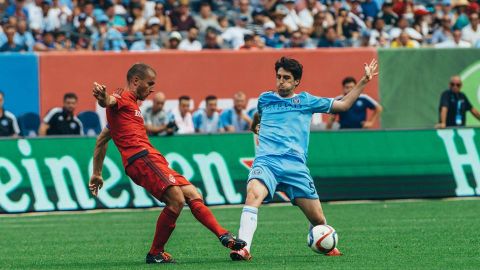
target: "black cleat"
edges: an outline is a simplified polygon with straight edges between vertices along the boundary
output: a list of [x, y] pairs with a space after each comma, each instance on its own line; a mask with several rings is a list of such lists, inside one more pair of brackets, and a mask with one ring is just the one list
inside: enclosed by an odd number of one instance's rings
[[165, 252], [162, 252], [157, 255], [151, 255], [149, 252], [146, 256], [146, 262], [147, 264], [166, 263], [176, 263], [176, 262], [169, 253]]
[[236, 238], [235, 237], [232, 233], [228, 232], [219, 237], [219, 239], [223, 246], [224, 246], [232, 250], [239, 250], [245, 247], [246, 246], [246, 242], [240, 239]]

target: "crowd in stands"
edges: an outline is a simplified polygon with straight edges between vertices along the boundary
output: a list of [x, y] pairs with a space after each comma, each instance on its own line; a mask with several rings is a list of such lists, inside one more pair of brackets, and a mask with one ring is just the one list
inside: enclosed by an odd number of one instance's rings
[[422, 47], [450, 48], [457, 47], [480, 47], [479, 11], [480, 7], [477, 0], [273, 0], [61, 0], [0, 0], [0, 52], [97, 50], [102, 51], [140, 51], [179, 50], [196, 51], [201, 50], [234, 49], [257, 50], [261, 49], [347, 47], [413, 48]]

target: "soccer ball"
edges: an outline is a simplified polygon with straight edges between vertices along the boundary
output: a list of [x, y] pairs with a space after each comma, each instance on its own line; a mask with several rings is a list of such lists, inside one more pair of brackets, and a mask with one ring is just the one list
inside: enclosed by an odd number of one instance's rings
[[315, 252], [324, 254], [329, 252], [335, 248], [338, 242], [338, 236], [334, 228], [328, 225], [319, 225], [312, 228], [309, 232], [307, 239], [307, 243], [310, 248]]

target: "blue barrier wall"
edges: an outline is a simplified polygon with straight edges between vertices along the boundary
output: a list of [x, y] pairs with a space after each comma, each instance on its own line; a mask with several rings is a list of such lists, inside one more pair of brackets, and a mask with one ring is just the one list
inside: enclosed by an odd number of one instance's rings
[[39, 113], [39, 91], [38, 56], [34, 54], [18, 54], [2, 53], [0, 56], [0, 90], [5, 93], [5, 109], [16, 115], [17, 117], [26, 112], [32, 112]]

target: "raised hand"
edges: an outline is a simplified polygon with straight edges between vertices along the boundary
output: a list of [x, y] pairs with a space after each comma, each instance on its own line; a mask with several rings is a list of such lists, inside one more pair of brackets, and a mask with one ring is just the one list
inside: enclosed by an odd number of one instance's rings
[[94, 82], [92, 92], [93, 96], [97, 99], [100, 106], [105, 107], [105, 106], [107, 102], [107, 95], [106, 87], [105, 85], [101, 85], [96, 82]]
[[364, 66], [365, 74], [364, 74], [367, 81], [370, 81], [374, 76], [378, 75], [378, 71], [376, 70], [378, 66], [378, 63], [376, 59], [372, 59], [372, 60], [368, 66], [365, 62]]

